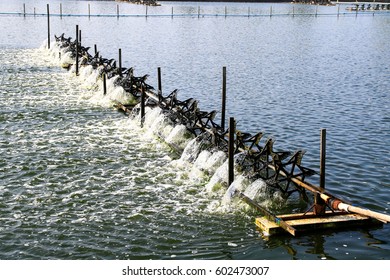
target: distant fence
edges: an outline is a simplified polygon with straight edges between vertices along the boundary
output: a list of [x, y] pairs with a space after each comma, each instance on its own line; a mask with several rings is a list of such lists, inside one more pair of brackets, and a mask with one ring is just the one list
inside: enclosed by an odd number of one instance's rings
[[[304, 13], [296, 10], [296, 6], [302, 4], [291, 4], [291, 8], [287, 12], [285, 8], [280, 11], [272, 5], [267, 9], [263, 9], [262, 11], [253, 11], [250, 6], [247, 9], [243, 8], [241, 12], [236, 12], [230, 11], [226, 5], [223, 11], [214, 13], [203, 11], [199, 5], [196, 9], [192, 9], [187, 12], [176, 12], [172, 6], [169, 13], [151, 13], [146, 5], [144, 11], [133, 14], [125, 13], [120, 13], [120, 6], [118, 5], [113, 9], [112, 13], [102, 14], [91, 13], [91, 6], [89, 3], [85, 13], [76, 14], [68, 13], [63, 13], [62, 3], [60, 3], [58, 11], [50, 14], [50, 16], [63, 18], [61, 17], [114, 17], [118, 18], [127, 17], [196, 17], [200, 18], [211, 17], [262, 17], [285, 16], [348, 16], [361, 14], [364, 15], [370, 14], [371, 15], [379, 14], [388, 15], [390, 14], [390, 3], [372, 3], [368, 5], [363, 2], [352, 2], [348, 3], [337, 3], [337, 11], [329, 13], [330, 12], [322, 12], [318, 10], [319, 5], [315, 5], [316, 8], [312, 11]], [[0, 12], [0, 15], [31, 17], [47, 16], [47, 12], [37, 12], [35, 6], [31, 11], [27, 12], [26, 8], [26, 4], [23, 4], [22, 10], [17, 12]]]

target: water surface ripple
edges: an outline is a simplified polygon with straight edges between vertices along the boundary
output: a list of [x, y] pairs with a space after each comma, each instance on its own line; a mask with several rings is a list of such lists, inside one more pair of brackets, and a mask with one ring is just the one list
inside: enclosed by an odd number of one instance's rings
[[[46, 19], [42, 17], [0, 16], [0, 24], [6, 32], [0, 33], [0, 259], [332, 259], [389, 259], [390, 227], [325, 232], [294, 238], [285, 236], [263, 239], [252, 223], [256, 215], [250, 211], [218, 211], [221, 196], [204, 191], [210, 177], [191, 178], [191, 169], [178, 165], [169, 148], [139, 126], [137, 122], [122, 116], [99, 100], [99, 89], [87, 88], [83, 80], [70, 75], [39, 47], [46, 38]], [[149, 83], [156, 86], [156, 67], [162, 67], [164, 95], [178, 87], [180, 99], [197, 98], [203, 110], [219, 110], [222, 65], [228, 68], [228, 115], [236, 117], [239, 129], [251, 132], [263, 131], [276, 139], [275, 147], [283, 150], [305, 149], [304, 165], [318, 170], [319, 162], [319, 129], [327, 128], [327, 188], [354, 204], [389, 214], [390, 102], [390, 54], [388, 50], [390, 17], [386, 16], [332, 16], [233, 17], [125, 18], [51, 18], [52, 33], [72, 35], [78, 23], [83, 32], [83, 45], [92, 47], [96, 43], [103, 56], [116, 58], [118, 48], [122, 48], [125, 67], [134, 66], [137, 75], [150, 74]], [[197, 10], [197, 3], [166, 3], [161, 9]], [[116, 2], [90, 1], [96, 12], [115, 8]], [[0, 2], [0, 9], [10, 11], [22, 6], [23, 1]], [[66, 9], [77, 12], [84, 10], [83, 1], [68, 1]], [[223, 11], [225, 4], [209, 3], [204, 9], [211, 13]], [[269, 4], [250, 4], [252, 11], [269, 11]], [[301, 207], [292, 203], [286, 206], [272, 205], [274, 211]], [[232, 3], [227, 8], [238, 13], [248, 8]], [[46, 8], [46, 2], [34, 0], [37, 10]], [[337, 7], [320, 7], [319, 11], [333, 13]], [[291, 5], [276, 5], [274, 9], [289, 10]], [[315, 7], [301, 5], [299, 9], [311, 10]], [[160, 13], [151, 6], [150, 12]]]

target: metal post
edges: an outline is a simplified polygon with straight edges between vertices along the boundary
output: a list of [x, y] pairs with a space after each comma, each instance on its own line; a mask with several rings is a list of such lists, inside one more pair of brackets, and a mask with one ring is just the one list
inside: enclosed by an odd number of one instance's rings
[[90, 20], [90, 4], [88, 4], [88, 16]]
[[95, 55], [96, 55], [98, 51], [97, 50], [97, 46], [98, 45], [94, 44], [94, 49]]
[[60, 17], [62, 20], [62, 3], [60, 3]]
[[144, 85], [141, 85], [141, 112], [140, 110], [141, 117], [140, 115], [141, 119], [141, 127], [143, 127], [145, 112], [145, 89]]
[[173, 18], [174, 13], [174, 9], [172, 5], [171, 14], [171, 18]]
[[158, 76], [158, 91], [161, 95], [162, 93], [162, 88], [161, 73], [161, 67], [158, 67], [157, 70], [158, 74], [157, 72]]
[[102, 74], [103, 80], [103, 95], [106, 95], [107, 93], [107, 89], [106, 78], [106, 74], [104, 73]]
[[226, 68], [224, 65], [223, 70], [222, 88], [222, 102], [221, 119], [221, 127], [224, 132], [225, 128], [225, 121], [226, 103]]
[[50, 17], [49, 4], [47, 4], [47, 15], [48, 31], [48, 49], [50, 49]]
[[25, 18], [26, 16], [26, 7], [24, 2], [23, 7], [23, 12]]
[[320, 152], [320, 186], [321, 188], [325, 188], [325, 171], [326, 153], [326, 129], [321, 129], [321, 133]]
[[79, 44], [81, 45], [82, 40], [81, 31], [80, 29], [79, 31]]
[[148, 17], [148, 6], [146, 4], [145, 8], [146, 6], [146, 11], [145, 16]]
[[79, 55], [79, 44], [78, 40], [79, 36], [79, 27], [80, 26], [76, 25], [76, 76], [77, 76], [79, 71], [78, 67]]
[[198, 6], [198, 19], [200, 16], [200, 6]]
[[117, 5], [117, 17], [119, 20], [119, 5]]
[[[325, 189], [325, 169], [326, 149], [326, 129], [321, 129], [320, 144], [320, 188]], [[326, 203], [325, 202], [321, 197], [320, 193], [316, 193], [315, 195], [314, 208], [314, 214], [319, 215], [325, 214], [326, 207]]]
[[235, 121], [233, 117], [230, 117], [229, 124], [229, 138], [228, 157], [228, 184], [229, 186], [233, 183], [234, 179], [234, 145], [235, 125]]
[[119, 74], [121, 78], [122, 76], [122, 52], [120, 47], [119, 49]]

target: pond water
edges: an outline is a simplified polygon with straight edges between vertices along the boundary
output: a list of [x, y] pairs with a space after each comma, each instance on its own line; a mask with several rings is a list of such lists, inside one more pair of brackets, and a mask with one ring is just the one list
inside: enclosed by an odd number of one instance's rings
[[[88, 81], [88, 75], [75, 76], [60, 67], [58, 58], [46, 49], [47, 23], [45, 1], [37, 0], [26, 3], [27, 16], [23, 16], [23, 1], [0, 1], [0, 129], [0, 259], [389, 259], [390, 226], [320, 232], [298, 237], [284, 236], [266, 237], [254, 227], [254, 220], [258, 214], [239, 203], [224, 205], [224, 190], [208, 190], [212, 174], [179, 160], [177, 155], [153, 135], [153, 129], [147, 125], [141, 128], [137, 119], [127, 118], [115, 111], [98, 86]], [[136, 75], [151, 74], [147, 82], [157, 88], [157, 66], [162, 68], [163, 95], [167, 95], [175, 89], [179, 89], [179, 99], [196, 98], [202, 111], [220, 110], [223, 65], [227, 67], [227, 116], [235, 116], [238, 130], [254, 133], [261, 131], [276, 139], [274, 147], [281, 150], [306, 150], [302, 165], [319, 170], [319, 133], [321, 128], [327, 128], [327, 162], [326, 189], [357, 206], [389, 214], [390, 196], [390, 98], [390, 54], [388, 50], [390, 18], [390, 12], [364, 13], [346, 12], [344, 6], [319, 7], [307, 5], [228, 3], [163, 2], [161, 7], [148, 7], [148, 18], [145, 6], [109, 1], [50, 1], [50, 25], [53, 44], [54, 34], [74, 37], [76, 23], [82, 31], [82, 45], [92, 47], [96, 44], [103, 57], [116, 58], [121, 47], [124, 67], [134, 67]], [[301, 210], [302, 206], [298, 201], [284, 201], [277, 197], [264, 197], [266, 205], [276, 213]], [[150, 113], [150, 124], [159, 117]], [[314, 176], [311, 181], [318, 185], [318, 177]], [[60, 2], [64, 16], [59, 16]], [[116, 17], [117, 6], [122, 16]], [[88, 17], [88, 4], [92, 15]]]

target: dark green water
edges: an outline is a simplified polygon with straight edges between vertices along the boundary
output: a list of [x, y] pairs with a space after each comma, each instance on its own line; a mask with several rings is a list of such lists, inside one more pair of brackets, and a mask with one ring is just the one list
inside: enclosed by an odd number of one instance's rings
[[[46, 18], [1, 15], [0, 24], [6, 32], [0, 33], [0, 259], [389, 259], [389, 227], [323, 232], [295, 238], [288, 236], [264, 238], [254, 225], [256, 214], [239, 204], [224, 205], [224, 190], [209, 192], [211, 175], [200, 171], [207, 163], [199, 160], [196, 166], [185, 164], [152, 134], [153, 130], [170, 129], [157, 122], [158, 116], [151, 113], [148, 124], [142, 129], [137, 121], [126, 118], [112, 109], [108, 98], [118, 96], [112, 91], [107, 98], [86, 75], [76, 78], [60, 68], [57, 59], [40, 47], [46, 38]], [[163, 88], [166, 93], [178, 87], [181, 100], [192, 96], [199, 100], [201, 109], [210, 110], [220, 108], [221, 66], [228, 68], [228, 114], [237, 117], [239, 129], [252, 132], [263, 131], [276, 138], [275, 148], [292, 150], [300, 148], [307, 150], [304, 165], [318, 170], [319, 129], [325, 127], [328, 132], [327, 189], [357, 205], [384, 213], [389, 213], [389, 148], [390, 140], [389, 89], [390, 59], [388, 49], [390, 19], [388, 15], [372, 16], [335, 16], [336, 7], [321, 7], [320, 12], [334, 14], [330, 16], [228, 17], [177, 17], [124, 18], [52, 17], [51, 23], [52, 34], [72, 36], [77, 23], [83, 31], [83, 45], [92, 47], [95, 42], [105, 57], [117, 57], [117, 48], [122, 48], [125, 66], [134, 66], [137, 74], [151, 73], [150, 84], [156, 85], [155, 69], [160, 65], [163, 70]], [[263, 202], [276, 212], [300, 207], [296, 201], [283, 202], [276, 196]], [[115, 2], [92, 1], [93, 8], [103, 13], [115, 8]], [[19, 11], [23, 1], [0, 1], [2, 11]], [[69, 1], [66, 8], [75, 13], [84, 11], [86, 1]], [[269, 4], [251, 4], [251, 11], [269, 11]], [[207, 4], [207, 10], [223, 11], [225, 4]], [[173, 4], [178, 9], [197, 9], [197, 4]], [[237, 4], [229, 4], [229, 8], [239, 13], [248, 9]], [[36, 9], [44, 10], [47, 2], [35, 1]], [[171, 136], [176, 142], [185, 140], [177, 134]], [[276, 5], [283, 11], [290, 9], [290, 5]], [[302, 5], [301, 9], [312, 11], [313, 7]], [[162, 5], [163, 13], [171, 7]]]

